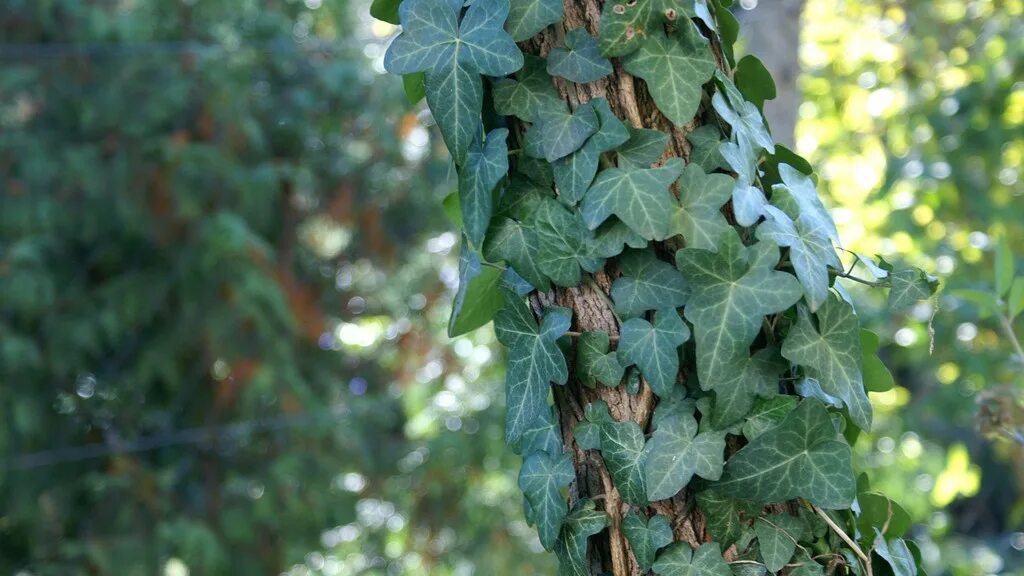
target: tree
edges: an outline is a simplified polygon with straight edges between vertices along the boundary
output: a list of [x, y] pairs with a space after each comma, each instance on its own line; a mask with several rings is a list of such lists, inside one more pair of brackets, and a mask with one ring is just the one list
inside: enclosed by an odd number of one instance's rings
[[[771, 139], [760, 109], [775, 87], [757, 58], [733, 59], [737, 23], [722, 1], [679, 3], [513, 0], [458, 2], [378, 0], [373, 12], [404, 27], [385, 55], [385, 68], [422, 88], [457, 168], [463, 237], [461, 276], [449, 332], [460, 333], [494, 320], [496, 336], [508, 349], [506, 442], [524, 458], [519, 480], [526, 515], [546, 548], [555, 552], [563, 574], [687, 574], [729, 574], [729, 566], [815, 575], [826, 570], [868, 574], [884, 565], [897, 574], [915, 574], [920, 555], [904, 540], [897, 505], [854, 478], [849, 446], [872, 421], [866, 392], [893, 386], [838, 279], [890, 287], [889, 301], [895, 309], [931, 296], [935, 282], [918, 269], [900, 269], [853, 254], [847, 266], [836, 251], [840, 238], [816, 191], [811, 165]], [[858, 264], [870, 277], [853, 275]]]

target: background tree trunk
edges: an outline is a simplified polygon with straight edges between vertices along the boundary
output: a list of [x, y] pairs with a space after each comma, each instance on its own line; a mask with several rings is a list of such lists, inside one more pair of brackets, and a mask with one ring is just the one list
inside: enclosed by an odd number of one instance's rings
[[740, 36], [746, 41], [746, 52], [757, 56], [772, 75], [777, 89], [776, 99], [765, 102], [764, 112], [773, 136], [777, 142], [791, 149], [795, 146], [795, 127], [801, 98], [798, 90], [797, 81], [800, 70], [799, 57], [801, 14], [806, 0], [765, 0], [752, 10], [736, 10], [742, 27]]
[[[650, 387], [642, 380], [639, 394], [629, 395], [624, 386], [587, 388], [576, 379], [570, 356], [570, 374], [567, 386], [554, 386], [555, 403], [559, 416], [564, 447], [573, 460], [577, 479], [570, 487], [570, 505], [584, 498], [594, 499], [610, 516], [609, 529], [591, 538], [590, 549], [591, 574], [642, 575], [620, 526], [628, 507], [621, 499], [597, 450], [581, 450], [574, 441], [573, 432], [577, 424], [584, 419], [584, 406], [596, 400], [605, 400], [615, 421], [632, 420], [648, 433], [655, 399]], [[617, 58], [613, 58], [614, 74], [589, 84], [577, 84], [555, 77], [554, 81], [562, 96], [573, 109], [595, 97], [605, 97], [617, 116], [630, 126], [657, 129], [671, 136], [666, 156], [688, 159], [691, 150], [685, 136], [704, 123], [702, 119], [711, 111], [710, 94], [706, 92], [698, 116], [687, 126], [674, 126], [656, 107], [643, 82], [624, 72]], [[574, 314], [573, 331], [603, 331], [614, 337], [619, 334], [619, 327], [608, 296], [616, 270], [607, 268], [595, 274], [595, 282], [572, 288], [557, 288], [554, 292], [536, 296], [535, 307], [553, 305], [571, 308]], [[597, 37], [602, 0], [565, 0], [565, 17], [561, 26], [550, 28], [536, 38], [521, 44], [523, 52], [546, 56], [568, 31], [582, 26]], [[686, 541], [695, 547], [706, 541], [703, 518], [695, 503], [692, 493], [688, 488], [672, 499], [652, 503], [651, 510], [669, 517], [676, 540]], [[655, 249], [662, 254], [672, 254], [678, 246], [654, 242]], [[726, 67], [717, 40], [712, 42], [712, 48], [720, 67]]]

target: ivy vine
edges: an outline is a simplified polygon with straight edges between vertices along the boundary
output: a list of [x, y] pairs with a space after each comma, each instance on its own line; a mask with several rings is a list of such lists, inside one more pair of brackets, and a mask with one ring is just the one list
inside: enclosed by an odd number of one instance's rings
[[[850, 298], [837, 277], [891, 289], [890, 304], [902, 308], [934, 294], [935, 281], [925, 273], [854, 254], [851, 268], [844, 266], [837, 230], [816, 192], [815, 179], [807, 162], [773, 142], [759, 107], [775, 91], [763, 66], [751, 57], [732, 61], [736, 24], [723, 0], [608, 0], [594, 31], [564, 24], [564, 5], [554, 0], [403, 0], [397, 12], [402, 30], [385, 54], [385, 69], [414, 80], [422, 72], [426, 100], [457, 167], [463, 239], [460, 280], [449, 333], [459, 335], [493, 320], [498, 339], [508, 349], [506, 441], [524, 459], [519, 479], [527, 519], [560, 562], [560, 574], [588, 574], [587, 538], [607, 528], [611, 519], [593, 500], [581, 499], [570, 506], [564, 491], [576, 478], [567, 445], [597, 452], [628, 509], [620, 524], [638, 567], [662, 575], [873, 573], [882, 570], [903, 576], [919, 573], [920, 555], [905, 534], [899, 506], [854, 476], [850, 443], [872, 423], [867, 392], [891, 389], [892, 378], [874, 355], [878, 337], [861, 329]], [[684, 130], [690, 149], [684, 159], [670, 151], [668, 132], [629, 125], [600, 97], [570, 108], [555, 86], [594, 82], [616, 71], [637, 77], [672, 130]], [[552, 385], [623, 386], [634, 395], [647, 385], [657, 399], [649, 427], [614, 419], [603, 401], [591, 402], [571, 438], [565, 438], [549, 399]], [[573, 309], [542, 305], [537, 295], [586, 284], [602, 294], [617, 321], [616, 332], [573, 332]], [[704, 516], [710, 541], [695, 549], [675, 538], [668, 520], [649, 505], [689, 490]], [[546, 31], [562, 40], [543, 57], [523, 53], [517, 44]], [[614, 278], [607, 296], [593, 281], [598, 271]], [[396, 0], [376, 0], [374, 14], [392, 13]], [[871, 278], [855, 275], [859, 264]]]

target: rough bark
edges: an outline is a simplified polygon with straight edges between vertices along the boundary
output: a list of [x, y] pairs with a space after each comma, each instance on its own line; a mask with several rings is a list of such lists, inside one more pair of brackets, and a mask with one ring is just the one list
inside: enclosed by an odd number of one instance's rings
[[797, 82], [800, 70], [799, 55], [801, 16], [805, 0], [774, 0], [760, 3], [757, 8], [750, 11], [740, 11], [741, 35], [746, 40], [747, 52], [756, 55], [763, 63], [774, 79], [777, 91], [776, 98], [765, 103], [764, 113], [776, 141], [790, 149], [794, 148], [796, 124], [800, 99]]
[[[573, 429], [584, 417], [584, 406], [595, 400], [603, 400], [608, 404], [612, 417], [618, 421], [633, 420], [647, 433], [656, 398], [643, 381], [638, 395], [629, 395], [623, 386], [615, 388], [587, 388], [576, 379], [571, 363], [568, 385], [555, 387], [555, 404], [559, 414], [564, 447], [573, 460], [577, 479], [570, 487], [570, 505], [583, 498], [594, 499], [610, 516], [610, 529], [592, 538], [590, 548], [591, 573], [637, 576], [642, 573], [620, 528], [622, 519], [628, 509], [615, 488], [597, 450], [580, 450], [573, 438]], [[696, 119], [686, 126], [675, 126], [658, 111], [643, 82], [624, 72], [617, 58], [612, 58], [615, 72], [610, 76], [588, 84], [575, 84], [558, 78], [554, 79], [562, 97], [573, 109], [595, 97], [606, 98], [615, 114], [631, 127], [658, 129], [670, 135], [670, 144], [665, 157], [688, 158], [690, 150], [686, 135], [703, 123], [702, 119], [710, 109], [710, 94], [706, 93]], [[556, 305], [570, 308], [574, 311], [573, 330], [606, 332], [615, 339], [620, 330], [608, 296], [615, 271], [607, 270], [595, 274], [595, 282], [574, 288], [561, 288], [536, 297], [535, 306]], [[570, 29], [584, 26], [597, 37], [602, 0], [565, 0], [565, 19], [560, 27], [552, 27], [534, 39], [521, 44], [523, 51], [545, 57]], [[651, 510], [669, 517], [676, 540], [688, 542], [695, 547], [706, 541], [703, 518], [689, 489], [671, 499], [652, 503]], [[721, 67], [725, 66], [719, 47], [712, 42], [712, 48]], [[667, 254], [675, 252], [663, 243], [655, 243], [656, 249]]]

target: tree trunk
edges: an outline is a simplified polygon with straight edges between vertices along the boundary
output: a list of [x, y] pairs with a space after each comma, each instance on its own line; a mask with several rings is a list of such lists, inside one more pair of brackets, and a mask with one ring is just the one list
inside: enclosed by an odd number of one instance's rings
[[790, 149], [794, 148], [796, 123], [800, 101], [797, 83], [800, 70], [799, 57], [801, 18], [804, 0], [774, 0], [770, 2], [763, 2], [751, 11], [740, 11], [741, 34], [746, 40], [747, 52], [757, 56], [771, 74], [776, 84], [777, 95], [775, 99], [765, 102], [764, 113], [776, 141]]
[[[656, 398], [649, 386], [642, 379], [640, 393], [629, 395], [624, 386], [587, 388], [577, 379], [570, 359], [570, 376], [566, 386], [554, 386], [554, 394], [565, 450], [572, 457], [576, 472], [576, 480], [570, 487], [570, 506], [585, 498], [595, 499], [610, 517], [609, 529], [591, 538], [590, 551], [591, 574], [643, 575], [619, 526], [628, 507], [621, 499], [611, 480], [598, 450], [582, 450], [575, 443], [573, 433], [576, 425], [584, 419], [584, 407], [596, 400], [602, 400], [608, 404], [611, 415], [616, 421], [635, 421], [647, 434]], [[604, 97], [617, 116], [632, 127], [657, 129], [671, 136], [666, 156], [688, 159], [691, 147], [685, 136], [704, 123], [702, 119], [711, 111], [710, 95], [706, 90], [700, 111], [694, 121], [685, 126], [675, 126], [656, 107], [643, 81], [624, 72], [617, 58], [613, 58], [614, 74], [589, 84], [577, 84], [555, 77], [554, 81], [562, 97], [573, 109], [595, 97]], [[572, 288], [556, 288], [552, 293], [536, 295], [533, 307], [554, 305], [572, 308], [574, 317], [572, 330], [605, 332], [614, 338], [619, 334], [619, 327], [608, 296], [616, 271], [606, 269], [594, 274], [596, 283]], [[568, 31], [582, 26], [597, 37], [602, 0], [565, 0], [565, 19], [560, 26], [552, 27], [535, 38], [520, 45], [524, 52], [546, 57]], [[670, 518], [675, 538], [696, 547], [710, 539], [705, 536], [703, 517], [695, 505], [692, 490], [686, 489], [672, 499], [651, 503], [650, 510]], [[658, 253], [670, 254], [676, 251], [665, 243], [653, 242]], [[720, 47], [712, 41], [712, 49], [720, 67], [725, 67]]]

